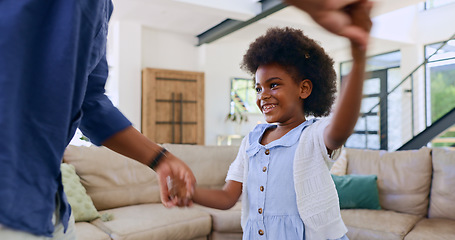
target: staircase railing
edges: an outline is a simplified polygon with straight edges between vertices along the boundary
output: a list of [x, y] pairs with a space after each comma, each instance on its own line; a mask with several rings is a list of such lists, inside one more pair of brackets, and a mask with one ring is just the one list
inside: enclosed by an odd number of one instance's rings
[[[429, 95], [431, 95], [431, 89], [428, 89], [427, 85], [428, 74], [426, 70], [426, 64], [429, 63], [430, 59], [448, 44], [449, 41], [455, 39], [455, 34], [448, 39], [442, 42], [435, 52], [425, 57], [424, 61], [406, 76], [394, 87], [387, 91], [386, 97], [384, 97], [368, 111], [363, 113], [359, 117], [358, 124], [362, 124], [364, 137], [363, 141], [365, 141], [364, 146], [368, 149], [379, 149], [377, 142], [381, 141], [380, 137], [387, 139], [387, 150], [391, 151], [399, 149], [405, 144], [430, 127], [437, 119], [431, 119], [431, 109], [432, 105]], [[387, 129], [387, 133], [373, 134], [368, 125], [367, 117], [375, 114], [381, 106], [382, 101], [387, 101], [387, 127], [380, 125], [378, 130]], [[455, 94], [451, 95], [454, 105], [452, 106], [455, 110]], [[455, 118], [448, 120], [455, 124]], [[426, 139], [426, 144], [432, 139]], [[370, 144], [374, 141], [376, 144]], [[434, 136], [434, 132], [431, 136]]]

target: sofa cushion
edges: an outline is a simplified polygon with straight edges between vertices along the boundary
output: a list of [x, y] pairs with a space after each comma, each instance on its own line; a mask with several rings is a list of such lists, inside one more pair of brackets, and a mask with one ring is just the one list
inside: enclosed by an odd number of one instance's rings
[[212, 218], [212, 227], [213, 231], [219, 232], [230, 233], [242, 233], [241, 223], [241, 203], [239, 200], [231, 209], [227, 210], [220, 210], [206, 207], [199, 205], [195, 205], [195, 207], [210, 214]]
[[64, 187], [64, 191], [72, 210], [72, 213], [75, 219], [75, 222], [86, 221], [90, 221], [96, 218], [101, 217], [94, 205], [91, 199], [87, 194], [85, 189], [80, 182], [80, 177], [76, 174], [74, 166], [66, 163], [62, 163], [61, 166], [62, 182]]
[[155, 172], [148, 167], [136, 161], [114, 152], [104, 147], [98, 147], [93, 145], [88, 147], [84, 146], [75, 146], [69, 145], [64, 153], [64, 162], [74, 165], [83, 185], [86, 189], [94, 204], [97, 209], [101, 210], [124, 206], [146, 203], [160, 203], [160, 197], [158, 181]]
[[112, 209], [99, 212], [113, 214], [113, 220], [103, 223], [106, 228], [116, 237], [113, 239], [132, 240], [168, 240], [191, 239], [206, 236], [208, 236], [211, 230], [211, 219], [209, 214], [196, 208], [175, 208], [167, 209], [161, 204], [140, 204], [142, 205], [129, 206]]
[[162, 146], [166, 148], [170, 152], [184, 161], [192, 170], [197, 180], [198, 186], [205, 188], [221, 188], [225, 182], [225, 178], [230, 165], [236, 157], [238, 152], [239, 146], [209, 146], [195, 145], [173, 144], [163, 144]]
[[341, 210], [342, 218], [348, 229], [347, 237], [351, 239], [385, 240], [384, 239], [392, 240], [397, 239], [403, 239], [404, 237], [422, 217], [415, 215], [403, 213], [398, 213], [393, 211], [383, 210], [352, 209], [351, 209]]
[[98, 240], [111, 240], [110, 236], [97, 227], [89, 223], [85, 222], [79, 222], [75, 224], [76, 234], [76, 239], [85, 240], [83, 239]]
[[333, 175], [340, 176], [346, 175], [347, 165], [347, 156], [345, 148], [344, 147], [339, 156], [334, 163], [330, 169], [330, 173]]
[[370, 174], [378, 176], [378, 185], [380, 205], [383, 209], [392, 210], [399, 212], [426, 216], [429, 204], [429, 198], [432, 172], [431, 159], [431, 149], [424, 147], [418, 150], [401, 151], [389, 152], [381, 150], [370, 150], [346, 149], [348, 162], [347, 167], [347, 174]]
[[348, 175], [340, 176], [332, 175], [332, 178], [335, 184], [338, 195], [341, 210], [342, 209], [381, 209], [379, 202], [378, 190], [377, 185], [377, 175]]
[[432, 153], [433, 157], [433, 177], [431, 193], [430, 199], [429, 218], [446, 218], [450, 219], [455, 220], [455, 151], [447, 150], [449, 149], [434, 148]]
[[413, 240], [430, 239], [447, 240], [451, 240], [455, 239], [455, 220], [443, 219], [433, 218], [431, 219], [423, 219], [416, 224], [416, 225], [408, 235], [406, 235], [405, 240]]

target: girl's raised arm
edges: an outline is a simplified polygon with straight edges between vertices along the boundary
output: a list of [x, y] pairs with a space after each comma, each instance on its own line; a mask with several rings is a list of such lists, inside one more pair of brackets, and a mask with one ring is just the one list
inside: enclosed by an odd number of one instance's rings
[[[353, 61], [353, 66], [350, 74], [346, 77], [342, 83], [340, 94], [332, 116], [332, 122], [325, 130], [324, 135], [324, 139], [326, 146], [329, 151], [337, 149], [343, 145], [352, 132], [358, 119], [362, 97], [363, 84], [365, 75], [366, 57], [366, 49], [352, 41], [351, 40], [351, 45]], [[350, 7], [349, 12], [355, 25], [360, 26], [368, 32], [370, 31], [372, 24], [369, 15], [372, 6], [370, 2], [362, 1], [361, 3], [355, 4]]]

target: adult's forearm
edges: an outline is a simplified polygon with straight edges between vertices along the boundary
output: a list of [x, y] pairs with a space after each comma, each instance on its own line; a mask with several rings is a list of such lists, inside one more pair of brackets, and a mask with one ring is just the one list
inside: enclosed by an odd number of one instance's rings
[[114, 151], [118, 153], [136, 160], [144, 164], [149, 165], [152, 160], [160, 153], [161, 147], [147, 138], [134, 128], [134, 127], [130, 126], [125, 129], [115, 134], [111, 137], [102, 143], [105, 146]]
[[[181, 160], [168, 151], [159, 158], [161, 159], [154, 169], [159, 176], [161, 201], [166, 207], [179, 206], [186, 206], [191, 205], [191, 201], [189, 201], [193, 193], [196, 180], [190, 168]], [[153, 160], [157, 158], [162, 150], [162, 148], [147, 138], [134, 128], [131, 126], [122, 131], [118, 132], [103, 143], [103, 145], [125, 156], [129, 157], [149, 166]], [[171, 196], [169, 192], [167, 181], [168, 178], [185, 182], [176, 190], [183, 193], [178, 196]]]

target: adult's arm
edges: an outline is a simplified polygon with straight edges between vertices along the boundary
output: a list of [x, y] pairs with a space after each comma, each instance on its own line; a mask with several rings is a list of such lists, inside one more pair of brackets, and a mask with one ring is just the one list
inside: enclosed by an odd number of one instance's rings
[[[105, 94], [105, 84], [108, 74], [108, 69], [105, 55], [100, 61], [88, 77], [87, 89], [82, 107], [83, 115], [80, 128], [84, 134], [88, 136], [93, 143], [97, 145], [103, 145], [114, 151], [148, 165], [158, 156], [162, 148], [147, 138], [134, 128], [128, 120], [112, 103]], [[176, 205], [182, 205], [178, 198], [170, 199], [166, 181], [166, 177], [179, 178], [185, 181], [187, 195], [191, 195], [195, 184], [195, 178], [192, 172], [185, 163], [172, 154], [167, 152], [155, 169], [159, 177], [161, 192], [161, 199], [164, 205], [168, 207]]]
[[[187, 205], [191, 205], [191, 201], [187, 200], [191, 198], [194, 190], [194, 186], [196, 182], [195, 178], [191, 170], [185, 163], [170, 152], [166, 152], [162, 157], [159, 163], [155, 168], [155, 170], [159, 177], [161, 198], [163, 204], [167, 207]], [[102, 143], [103, 145], [121, 154], [136, 160], [144, 164], [149, 166], [152, 161], [159, 155], [162, 150], [162, 148], [147, 138], [133, 127], [131, 126], [117, 133]], [[184, 199], [178, 198], [180, 196], [173, 196], [169, 198], [170, 194], [168, 190], [167, 182], [166, 180], [168, 176], [172, 179], [180, 179], [186, 183], [184, 187], [185, 193]]]

